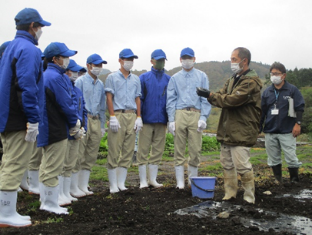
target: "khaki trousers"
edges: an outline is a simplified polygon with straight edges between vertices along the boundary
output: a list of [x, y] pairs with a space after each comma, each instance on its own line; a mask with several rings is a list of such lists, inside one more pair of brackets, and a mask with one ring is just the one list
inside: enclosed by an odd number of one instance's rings
[[80, 172], [81, 160], [84, 153], [83, 150], [84, 152], [84, 147], [82, 143], [83, 139], [82, 138], [79, 142], [78, 140], [78, 152], [76, 161], [75, 165], [72, 170], [72, 173], [77, 173], [79, 170]]
[[68, 139], [67, 139], [51, 144], [47, 146], [43, 147], [43, 153], [42, 162], [40, 166], [39, 173], [39, 182], [43, 182], [45, 186], [50, 187], [56, 187], [58, 184], [58, 176], [62, 173], [65, 157], [67, 146]]
[[135, 134], [134, 126], [136, 118], [136, 113], [115, 113], [116, 117], [118, 120], [121, 127], [119, 128], [117, 133], [112, 132], [110, 128], [108, 130], [108, 134], [107, 138], [108, 144], [108, 150], [107, 165], [108, 169], [113, 169], [117, 167], [121, 167], [128, 168], [131, 166], [132, 158], [134, 152], [135, 142], [136, 132]]
[[88, 118], [88, 123], [86, 136], [80, 141], [79, 151], [80, 159], [81, 159], [80, 164], [80, 169], [78, 170], [87, 170], [91, 171], [97, 159], [98, 153], [99, 148], [102, 137], [101, 130], [101, 124], [99, 119], [96, 119]]
[[174, 150], [174, 157], [176, 166], [184, 165], [185, 161], [185, 154], [186, 142], [188, 142], [188, 149], [189, 155], [188, 164], [194, 167], [198, 167], [200, 162], [201, 151], [202, 143], [202, 132], [197, 132], [198, 126], [198, 121], [200, 117], [200, 113], [198, 112], [183, 110], [176, 110], [175, 121], [175, 127]]
[[239, 146], [231, 146], [229, 145], [221, 144], [220, 160], [221, 164], [225, 170], [231, 170], [235, 167], [238, 174], [242, 175], [248, 172], [252, 169], [252, 165], [249, 160], [250, 158], [250, 149], [249, 147]]
[[[159, 165], [161, 161], [164, 150], [166, 139], [166, 126], [167, 125], [158, 123], [156, 124], [144, 124], [143, 129], [140, 131], [138, 143], [138, 151], [137, 160], [140, 166], [141, 165], [151, 164], [154, 165]], [[150, 157], [148, 161], [148, 156], [150, 153]]]
[[34, 144], [30, 142], [25, 142], [26, 130], [22, 131], [12, 132], [7, 132], [1, 133], [1, 138], [3, 146], [3, 150], [2, 163], [0, 169], [0, 191], [15, 191], [18, 189], [21, 182], [24, 174], [27, 169], [28, 165], [33, 149]]
[[76, 165], [77, 159], [78, 159], [79, 141], [81, 140], [68, 140], [66, 152], [63, 169], [62, 175], [65, 177], [70, 177], [73, 169]]
[[28, 166], [28, 170], [31, 171], [38, 171], [40, 167], [41, 162], [43, 153], [42, 147], [37, 147], [37, 140], [35, 143], [34, 141], [33, 152], [30, 159]]

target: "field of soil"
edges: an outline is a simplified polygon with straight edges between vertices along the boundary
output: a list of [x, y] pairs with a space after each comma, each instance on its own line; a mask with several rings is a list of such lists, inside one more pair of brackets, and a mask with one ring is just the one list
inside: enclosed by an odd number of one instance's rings
[[[224, 193], [222, 176], [217, 177], [214, 199], [210, 200], [192, 197], [191, 189], [187, 186], [183, 191], [175, 188], [173, 161], [167, 161], [162, 164], [158, 181], [164, 183], [164, 187], [156, 189], [152, 188], [138, 189], [139, 181], [137, 172], [130, 172], [127, 181], [130, 190], [110, 195], [107, 182], [92, 180], [90, 184], [95, 194], [80, 199], [69, 207], [70, 215], [56, 215], [39, 210], [39, 196], [30, 195], [26, 192], [19, 193], [18, 202], [18, 213], [30, 215], [33, 225], [25, 228], [4, 228], [0, 230], [0, 234], [76, 234], [200, 234], [295, 234], [311, 234], [312, 229], [302, 229], [301, 233], [277, 226], [265, 230], [253, 225], [248, 226], [243, 222], [254, 220], [265, 222], [273, 221], [282, 215], [305, 217], [309, 226], [312, 216], [311, 197], [296, 199], [290, 195], [295, 195], [305, 190], [312, 190], [311, 186], [312, 176], [306, 172], [300, 174], [300, 183], [294, 184], [289, 183], [289, 179], [285, 175], [283, 185], [276, 185], [269, 167], [264, 163], [253, 165], [256, 178], [256, 203], [252, 205], [245, 203], [242, 198], [243, 194], [241, 185], [236, 199], [229, 202], [222, 207], [217, 207], [214, 215], [207, 215], [201, 218], [191, 213], [182, 215], [176, 212], [180, 209], [187, 208], [204, 202], [211, 201], [221, 204]], [[220, 169], [208, 171], [201, 167], [200, 175], [222, 175]], [[225, 211], [229, 212], [229, 218], [217, 218], [216, 215]], [[267, 191], [271, 191], [271, 196], [263, 193]], [[275, 213], [266, 215], [265, 211], [270, 211]], [[203, 162], [201, 166], [207, 164]]]

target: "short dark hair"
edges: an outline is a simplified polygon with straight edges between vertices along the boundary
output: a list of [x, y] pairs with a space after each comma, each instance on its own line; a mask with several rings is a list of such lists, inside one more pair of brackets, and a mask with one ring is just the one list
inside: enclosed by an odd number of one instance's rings
[[[28, 31], [31, 23], [28, 24], [18, 25], [16, 27], [17, 30], [21, 30]], [[40, 26], [43, 27], [43, 25], [37, 22], [34, 22], [34, 23], [33, 27], [36, 28]]]
[[245, 57], [248, 61], [248, 66], [250, 63], [251, 59], [251, 55], [250, 51], [246, 48], [242, 47], [236, 47], [238, 48], [234, 49], [235, 50], [233, 51], [238, 50], [238, 54], [239, 58], [244, 59]]
[[278, 62], [274, 62], [271, 66], [270, 68], [270, 72], [274, 69], [278, 70], [283, 73], [286, 73], [286, 69], [285, 67], [282, 63]]

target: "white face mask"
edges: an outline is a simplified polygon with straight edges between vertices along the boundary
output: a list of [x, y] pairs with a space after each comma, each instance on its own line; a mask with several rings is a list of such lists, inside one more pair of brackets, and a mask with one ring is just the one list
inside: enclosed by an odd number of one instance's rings
[[283, 80], [282, 81], [281, 76], [271, 76], [270, 79], [272, 83], [276, 85], [280, 84]]
[[236, 73], [240, 73], [243, 69], [243, 67], [240, 67], [240, 64], [243, 60], [241, 62], [237, 63], [231, 63], [231, 68], [232, 72]]
[[133, 66], [133, 61], [124, 61], [124, 64], [122, 66], [126, 71], [130, 71]]
[[97, 76], [101, 73], [102, 69], [103, 68], [97, 67], [92, 67], [91, 73], [95, 75], [96, 76]]
[[78, 72], [76, 72], [70, 71], [71, 75], [70, 79], [71, 81], [75, 81], [78, 77]]
[[69, 58], [63, 58], [63, 65], [60, 66], [64, 69], [66, 69], [68, 67], [70, 60], [69, 62]]
[[38, 28], [38, 30], [33, 32], [35, 32], [35, 39], [38, 41], [42, 34], [42, 32], [41, 28]]
[[183, 68], [189, 70], [187, 69], [191, 69], [194, 65], [194, 63], [193, 59], [186, 59], [181, 61], [182, 65]]

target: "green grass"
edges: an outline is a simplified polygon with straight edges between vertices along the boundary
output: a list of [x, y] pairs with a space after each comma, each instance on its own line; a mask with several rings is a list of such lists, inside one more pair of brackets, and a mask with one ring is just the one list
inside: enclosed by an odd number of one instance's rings
[[219, 162], [216, 163], [212, 165], [209, 165], [205, 167], [200, 169], [200, 171], [213, 171], [222, 169], [221, 163]]
[[102, 158], [104, 159], [97, 159], [96, 164], [101, 165], [105, 165], [107, 162], [107, 158]]
[[91, 173], [90, 178], [94, 180], [99, 180], [107, 182], [108, 180], [107, 169], [105, 167], [101, 166], [94, 166], [92, 169]]
[[64, 221], [64, 219], [62, 218], [50, 218], [50, 216], [47, 220], [42, 222], [43, 223], [48, 223], [46, 224], [55, 223], [59, 223]]

